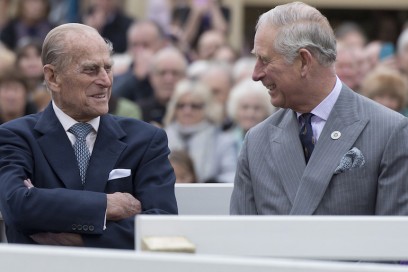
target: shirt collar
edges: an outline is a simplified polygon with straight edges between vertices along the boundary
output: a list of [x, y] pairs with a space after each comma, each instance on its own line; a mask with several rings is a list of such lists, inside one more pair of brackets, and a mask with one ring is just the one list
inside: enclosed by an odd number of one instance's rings
[[[334, 87], [327, 97], [318, 104], [311, 112], [312, 113], [316, 116], [325, 121], [327, 121], [328, 118], [330, 113], [334, 106], [340, 94], [340, 92], [342, 88], [342, 83], [340, 79], [336, 76], [336, 82]], [[297, 112], [297, 115], [298, 119], [301, 114]]]
[[[54, 101], [52, 101], [52, 105], [55, 113], [58, 119], [62, 125], [65, 131], [67, 132], [70, 127], [78, 122], [71, 117], [65, 113], [56, 105]], [[96, 133], [98, 132], [98, 130], [100, 122], [100, 116], [99, 116], [95, 118], [87, 122], [87, 123], [91, 125]]]

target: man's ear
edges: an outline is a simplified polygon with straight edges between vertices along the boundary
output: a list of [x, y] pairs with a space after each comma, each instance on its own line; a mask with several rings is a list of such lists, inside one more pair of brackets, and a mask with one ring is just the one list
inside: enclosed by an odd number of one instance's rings
[[308, 73], [310, 71], [313, 57], [309, 50], [305, 49], [306, 48], [301, 48], [299, 51], [300, 65], [301, 63], [300, 70], [301, 68], [300, 72], [302, 77], [305, 77]]
[[43, 68], [45, 82], [47, 86], [51, 91], [55, 92], [59, 92], [60, 88], [59, 79], [59, 77], [54, 66], [50, 64], [46, 64]]

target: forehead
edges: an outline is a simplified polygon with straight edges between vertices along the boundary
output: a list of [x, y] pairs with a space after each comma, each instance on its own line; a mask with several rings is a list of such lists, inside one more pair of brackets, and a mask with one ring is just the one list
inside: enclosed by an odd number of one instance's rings
[[135, 41], [143, 41], [152, 40], [158, 38], [159, 35], [157, 30], [154, 25], [146, 24], [141, 24], [143, 25], [135, 26], [131, 31], [129, 37], [130, 40]]
[[183, 58], [182, 60], [178, 55], [173, 54], [170, 54], [166, 55], [161, 56], [161, 58], [157, 59], [157, 60], [155, 64], [156, 68], [170, 68], [179, 69], [184, 68], [185, 64], [184, 66]]
[[70, 49], [69, 52], [73, 58], [74, 62], [78, 63], [95, 62], [111, 62], [111, 55], [107, 45], [103, 39], [98, 40], [90, 40], [87, 42], [82, 41], [73, 45]]

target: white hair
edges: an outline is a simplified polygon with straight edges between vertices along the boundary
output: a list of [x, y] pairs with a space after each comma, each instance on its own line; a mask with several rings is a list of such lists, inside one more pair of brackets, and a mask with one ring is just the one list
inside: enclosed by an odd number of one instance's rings
[[400, 53], [401, 53], [408, 44], [408, 29], [405, 29], [400, 35], [398, 38], [397, 45], [397, 52]]
[[248, 78], [243, 80], [232, 88], [227, 104], [227, 112], [229, 117], [235, 121], [236, 121], [237, 110], [240, 102], [247, 97], [251, 96], [256, 95], [262, 103], [263, 106], [267, 115], [271, 114], [275, 111], [275, 107], [270, 103], [270, 97], [268, 93], [268, 89], [259, 81], [254, 81], [250, 78]]
[[250, 57], [243, 57], [237, 60], [234, 65], [232, 69], [232, 74], [234, 82], [237, 83], [243, 76], [252, 74], [256, 64], [256, 58], [252, 56]]

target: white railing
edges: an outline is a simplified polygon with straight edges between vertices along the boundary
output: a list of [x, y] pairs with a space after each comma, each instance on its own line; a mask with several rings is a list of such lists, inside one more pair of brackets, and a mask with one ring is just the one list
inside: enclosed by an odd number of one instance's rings
[[170, 237], [181, 236], [186, 238], [195, 245], [197, 254], [207, 254], [245, 256], [317, 259], [328, 260], [352, 260], [383, 261], [408, 260], [408, 217], [365, 217], [327, 216], [323, 217], [313, 216], [156, 216], [142, 215], [136, 217], [136, 249], [140, 251], [143, 237]]
[[133, 251], [52, 247], [2, 244], [0, 248], [0, 271], [21, 272], [25, 271], [36, 272], [87, 272], [91, 271], [104, 272], [118, 271], [123, 272], [145, 271], [152, 272], [206, 272], [210, 271], [225, 272], [338, 272], [389, 272], [408, 271], [404, 266], [394, 265], [337, 262], [260, 258], [204, 255], [182, 254], [137, 253]]

